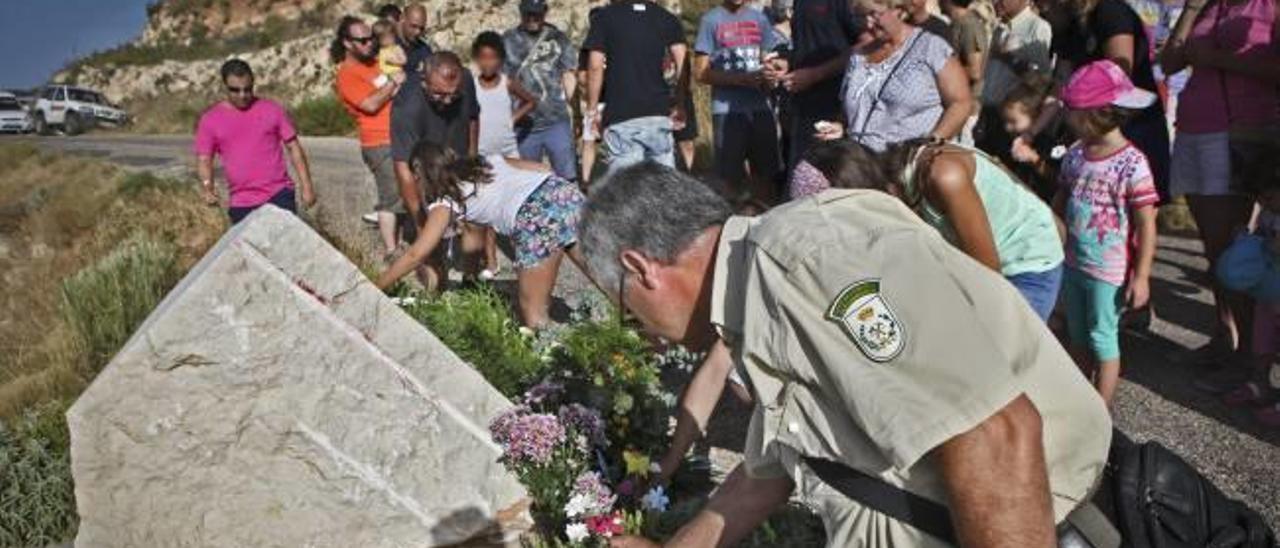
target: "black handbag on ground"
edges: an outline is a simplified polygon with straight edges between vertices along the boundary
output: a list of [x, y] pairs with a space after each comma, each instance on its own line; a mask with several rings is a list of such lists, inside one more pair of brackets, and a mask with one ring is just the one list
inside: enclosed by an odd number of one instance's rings
[[1227, 497], [1206, 478], [1172, 451], [1157, 442], [1135, 444], [1117, 430], [1113, 435], [1109, 473], [1115, 508], [1115, 523], [1124, 538], [1124, 546], [1135, 548], [1277, 548], [1273, 533], [1260, 514], [1242, 503]]

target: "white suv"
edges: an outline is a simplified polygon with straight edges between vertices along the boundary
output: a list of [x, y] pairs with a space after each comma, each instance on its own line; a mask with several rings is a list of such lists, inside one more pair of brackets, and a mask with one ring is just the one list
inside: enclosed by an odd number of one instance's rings
[[26, 107], [20, 103], [15, 95], [9, 92], [0, 92], [0, 132], [26, 133], [32, 130], [32, 121]]
[[101, 124], [123, 126], [129, 122], [129, 116], [122, 110], [110, 105], [99, 93], [86, 89], [62, 85], [44, 87], [36, 98], [32, 114], [35, 131], [41, 134], [49, 134], [53, 128], [61, 128], [66, 135], [76, 135]]

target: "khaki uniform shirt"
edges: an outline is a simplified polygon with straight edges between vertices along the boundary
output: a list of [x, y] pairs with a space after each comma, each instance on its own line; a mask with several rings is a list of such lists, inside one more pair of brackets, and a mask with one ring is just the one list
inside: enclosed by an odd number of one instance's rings
[[1024, 393], [1040, 412], [1055, 516], [1059, 522], [1093, 491], [1108, 453], [1111, 423], [1104, 404], [1048, 330], [1009, 282], [951, 246], [894, 197], [871, 190], [831, 190], [790, 203], [757, 218], [731, 218], [724, 226], [717, 254], [711, 317], [732, 350], [736, 368], [757, 399], [744, 450], [746, 470], [754, 477], [791, 476], [801, 497], [824, 518], [830, 546], [902, 547], [944, 545], [929, 535], [857, 504], [819, 481], [802, 462], [805, 455], [837, 461], [938, 502], [946, 501], [939, 471], [926, 454], [949, 439], [976, 426]]

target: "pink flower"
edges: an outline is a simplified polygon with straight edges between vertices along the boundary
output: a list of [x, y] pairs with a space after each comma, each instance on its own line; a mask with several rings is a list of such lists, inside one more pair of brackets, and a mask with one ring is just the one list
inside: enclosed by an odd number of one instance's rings
[[611, 515], [597, 516], [590, 517], [586, 521], [587, 526], [593, 533], [606, 538], [610, 538], [615, 535], [619, 535], [624, 533], [621, 515], [618, 511]]

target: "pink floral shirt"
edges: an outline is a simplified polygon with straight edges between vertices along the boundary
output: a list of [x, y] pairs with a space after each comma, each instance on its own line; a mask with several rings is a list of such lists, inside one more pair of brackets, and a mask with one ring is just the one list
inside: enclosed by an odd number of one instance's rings
[[1065, 259], [1066, 265], [1101, 281], [1119, 286], [1124, 284], [1129, 267], [1131, 233], [1130, 216], [1135, 209], [1158, 203], [1158, 197], [1146, 156], [1131, 143], [1105, 158], [1088, 158], [1082, 143], [1077, 143], [1070, 148], [1062, 162], [1059, 179], [1068, 194], [1066, 210], [1067, 240]]

